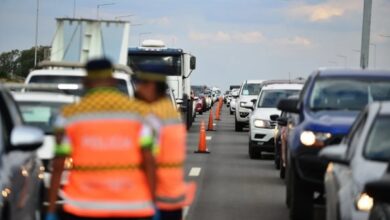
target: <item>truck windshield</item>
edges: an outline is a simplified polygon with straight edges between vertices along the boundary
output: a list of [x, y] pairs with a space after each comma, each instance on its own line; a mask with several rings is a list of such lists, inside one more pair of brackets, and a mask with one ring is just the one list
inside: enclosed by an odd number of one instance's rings
[[364, 79], [346, 78], [319, 78], [315, 84], [310, 99], [310, 109], [314, 111], [329, 110], [343, 110], [358, 111], [364, 108], [369, 102], [378, 101], [390, 100], [390, 79], [381, 79], [375, 80], [368, 78]]
[[173, 76], [181, 76], [181, 61], [180, 56], [176, 55], [175, 56], [171, 55], [158, 54], [152, 55], [154, 54], [130, 54], [129, 57], [129, 66], [139, 66], [140, 64], [145, 65], [149, 63], [151, 64], [155, 63], [159, 63], [159, 64], [163, 63], [164, 67], [164, 70], [163, 70], [166, 75]]
[[[84, 76], [63, 76], [57, 75], [59, 76], [51, 75], [36, 75], [31, 77], [30, 81], [27, 83], [34, 83], [55, 84], [82, 84]], [[122, 92], [128, 95], [129, 93], [126, 81], [123, 79], [117, 79], [118, 85], [118, 89]], [[63, 89], [64, 93], [72, 95], [81, 96], [84, 94], [84, 90], [64, 90]]]
[[368, 138], [365, 148], [365, 152], [364, 153], [365, 157], [372, 160], [376, 160], [380, 161], [387, 162], [390, 160], [390, 136], [388, 132], [388, 129], [390, 125], [390, 116], [381, 116], [376, 119], [369, 135]]
[[248, 84], [248, 83], [244, 85], [241, 92], [241, 95], [257, 95], [255, 96], [259, 95], [260, 91], [261, 91], [262, 85], [260, 84]]
[[261, 93], [258, 105], [259, 108], [276, 108], [276, 107], [281, 99], [285, 99], [291, 96], [299, 94], [300, 90], [263, 90]]

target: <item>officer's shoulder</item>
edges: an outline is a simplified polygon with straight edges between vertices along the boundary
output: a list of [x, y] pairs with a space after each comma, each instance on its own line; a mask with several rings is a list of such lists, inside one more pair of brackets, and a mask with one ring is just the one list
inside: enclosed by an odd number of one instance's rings
[[162, 99], [153, 105], [153, 112], [158, 116], [163, 119], [169, 119], [176, 118], [180, 115], [179, 114], [177, 110], [173, 105], [171, 100], [167, 98], [164, 98]]

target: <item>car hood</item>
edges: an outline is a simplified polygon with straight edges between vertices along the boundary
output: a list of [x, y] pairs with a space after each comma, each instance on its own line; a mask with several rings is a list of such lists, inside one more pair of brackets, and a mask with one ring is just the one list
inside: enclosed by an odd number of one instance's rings
[[319, 112], [314, 112], [308, 115], [308, 121], [306, 129], [314, 131], [323, 132], [327, 132], [339, 134], [347, 134], [351, 126], [355, 120], [359, 112], [355, 111], [317, 111]]
[[251, 117], [254, 119], [270, 120], [270, 116], [276, 114], [276, 115], [280, 115], [281, 112], [278, 109], [274, 108], [258, 108], [254, 111], [253, 112]]

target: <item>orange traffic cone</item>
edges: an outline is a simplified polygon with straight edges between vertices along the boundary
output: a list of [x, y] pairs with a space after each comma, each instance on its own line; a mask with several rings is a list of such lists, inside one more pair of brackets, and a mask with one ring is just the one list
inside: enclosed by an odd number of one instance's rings
[[208, 122], [208, 126], [207, 131], [215, 131], [213, 121], [213, 113], [211, 108], [210, 111]]
[[193, 153], [210, 153], [207, 148], [206, 141], [206, 134], [204, 121], [202, 121], [201, 124], [200, 128], [199, 141], [198, 150]]
[[220, 119], [220, 107], [218, 104], [216, 111], [216, 116], [215, 120], [219, 121]]

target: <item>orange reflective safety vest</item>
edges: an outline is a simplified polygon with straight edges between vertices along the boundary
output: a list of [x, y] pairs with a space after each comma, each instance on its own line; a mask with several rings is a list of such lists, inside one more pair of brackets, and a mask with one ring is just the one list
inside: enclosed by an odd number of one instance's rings
[[66, 119], [65, 133], [72, 147], [73, 166], [68, 178], [68, 183], [60, 194], [64, 200], [64, 211], [78, 216], [99, 218], [122, 217], [149, 217], [154, 215], [154, 205], [145, 173], [141, 168], [142, 156], [140, 142], [140, 135], [143, 128], [143, 124], [139, 116], [125, 110], [132, 107], [123, 99], [114, 95], [106, 100], [96, 97], [99, 102], [105, 106], [114, 106], [123, 101], [124, 105], [110, 112], [109, 109], [99, 109], [103, 112], [90, 112], [91, 108], [95, 110], [102, 107], [93, 108], [88, 105], [84, 108], [83, 103], [73, 108], [82, 113], [72, 114]]
[[152, 110], [153, 114], [157, 117], [160, 123], [158, 130], [158, 140], [156, 157], [157, 169], [156, 206], [162, 210], [172, 210], [179, 209], [191, 204], [196, 190], [196, 187], [194, 183], [189, 184], [185, 182], [184, 170], [184, 166], [186, 151], [186, 128], [180, 119], [180, 115], [172, 105], [171, 101], [167, 99], [163, 99], [153, 105]]

